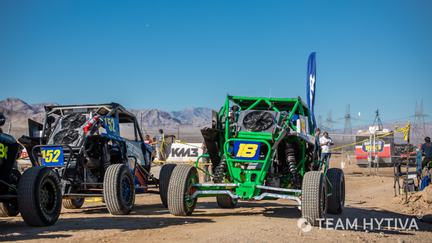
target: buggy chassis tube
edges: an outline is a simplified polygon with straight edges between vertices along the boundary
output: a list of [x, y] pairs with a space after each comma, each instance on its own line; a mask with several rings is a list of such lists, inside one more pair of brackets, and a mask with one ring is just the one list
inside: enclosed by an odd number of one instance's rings
[[[193, 198], [214, 196], [219, 195], [227, 195], [234, 199], [240, 199], [240, 197], [236, 195], [230, 190], [227, 188], [234, 188], [239, 186], [239, 184], [233, 183], [202, 183], [200, 184], [193, 184], [192, 186], [196, 188], [201, 188], [204, 190], [198, 190], [193, 193], [191, 197]], [[293, 195], [284, 194], [268, 192], [265, 192], [252, 198], [254, 200], [261, 200], [265, 198], [273, 198], [286, 199], [291, 200], [296, 202], [299, 207], [301, 206], [301, 201], [299, 196]], [[272, 187], [259, 185], [256, 185], [256, 188], [261, 189], [268, 191], [273, 191], [277, 192], [288, 193], [301, 194], [301, 190], [297, 189], [292, 189]]]
[[199, 190], [194, 192], [191, 197], [195, 199], [196, 198], [200, 195], [207, 196], [225, 195], [229, 195], [230, 197], [234, 199], [238, 199], [239, 197], [230, 191], [228, 190]]

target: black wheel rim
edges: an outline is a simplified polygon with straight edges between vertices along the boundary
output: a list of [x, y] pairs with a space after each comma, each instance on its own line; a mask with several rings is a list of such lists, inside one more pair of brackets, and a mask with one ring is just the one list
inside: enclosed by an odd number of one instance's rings
[[121, 182], [121, 190], [122, 200], [129, 205], [131, 204], [133, 195], [132, 188], [132, 183], [129, 177], [125, 175], [122, 179]]
[[41, 188], [39, 192], [39, 196], [41, 209], [44, 213], [48, 214], [52, 214], [55, 211], [56, 207], [57, 188], [54, 182], [50, 179], [44, 179], [41, 184]]
[[84, 202], [84, 198], [76, 198], [74, 199], [73, 200], [75, 205], [77, 206], [81, 206]]

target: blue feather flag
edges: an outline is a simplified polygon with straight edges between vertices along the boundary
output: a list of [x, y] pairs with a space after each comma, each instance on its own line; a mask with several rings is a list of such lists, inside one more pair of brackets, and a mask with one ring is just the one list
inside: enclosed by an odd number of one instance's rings
[[307, 97], [307, 104], [310, 111], [310, 113], [312, 121], [312, 126], [313, 130], [315, 130], [317, 126], [314, 113], [315, 96], [316, 92], [316, 54], [317, 53], [313, 52], [309, 55], [307, 67], [307, 83], [306, 87]]

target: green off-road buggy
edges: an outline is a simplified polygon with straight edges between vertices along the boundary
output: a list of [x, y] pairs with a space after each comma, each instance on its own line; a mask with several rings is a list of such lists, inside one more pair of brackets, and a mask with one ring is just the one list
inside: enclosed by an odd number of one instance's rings
[[[239, 200], [287, 199], [294, 201], [301, 208], [302, 216], [315, 226], [326, 213], [340, 214], [344, 208], [345, 188], [344, 175], [342, 170], [335, 168], [328, 169], [328, 165], [321, 166], [319, 158], [319, 150], [316, 143], [309, 110], [300, 98], [271, 98], [228, 96], [221, 110], [213, 113], [212, 127], [201, 129], [208, 152], [197, 159], [195, 166], [183, 165], [166, 165], [162, 168], [160, 180], [162, 190], [166, 190], [168, 208], [171, 213], [178, 216], [191, 215], [199, 197], [205, 197], [216, 196], [218, 205], [223, 208], [234, 208]], [[205, 157], [209, 158], [212, 164], [212, 171], [211, 175], [214, 183], [199, 183], [198, 168], [199, 160]]]

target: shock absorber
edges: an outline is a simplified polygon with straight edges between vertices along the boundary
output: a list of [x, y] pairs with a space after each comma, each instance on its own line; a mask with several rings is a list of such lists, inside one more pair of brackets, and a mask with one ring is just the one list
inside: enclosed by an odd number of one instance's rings
[[299, 178], [297, 168], [297, 163], [295, 155], [295, 149], [293, 145], [294, 144], [287, 143], [286, 146], [285, 150], [286, 158], [288, 164], [289, 170], [292, 176], [294, 185], [298, 186], [299, 184]]
[[104, 171], [108, 170], [107, 169], [111, 164], [110, 152], [108, 147], [108, 143], [106, 142], [105, 141], [102, 145], [102, 154], [101, 156], [103, 164]]
[[213, 179], [214, 183], [219, 183], [223, 182], [225, 176], [226, 168], [226, 164], [225, 160], [221, 160], [221, 161], [214, 169], [214, 174]]

